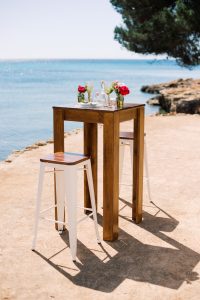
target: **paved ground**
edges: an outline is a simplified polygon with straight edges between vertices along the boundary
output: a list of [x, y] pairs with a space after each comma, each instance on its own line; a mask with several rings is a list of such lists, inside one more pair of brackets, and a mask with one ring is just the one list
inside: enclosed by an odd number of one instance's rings
[[[68, 235], [67, 231], [59, 237], [52, 224], [42, 222], [40, 226], [37, 248], [35, 253], [30, 250], [31, 246], [35, 200], [35, 193], [37, 181], [39, 157], [45, 153], [52, 151], [52, 144], [22, 154], [11, 163], [0, 165], [0, 209], [1, 213], [0, 232], [0, 299], [84, 299], [140, 299], [164, 300], [200, 299], [200, 188], [200, 116], [169, 116], [167, 117], [147, 117], [146, 122], [146, 137], [151, 193], [151, 202], [147, 195], [146, 183], [144, 187], [144, 219], [140, 225], [135, 225], [131, 220], [131, 210], [130, 206], [131, 188], [127, 185], [122, 186], [120, 196], [119, 226], [120, 224], [119, 240], [112, 243], [103, 242], [101, 246], [96, 244], [92, 221], [90, 220], [80, 224], [78, 230], [78, 263], [72, 263], [69, 250]], [[102, 203], [102, 150], [100, 145], [99, 176], [99, 197], [98, 214], [99, 228], [102, 236]], [[82, 132], [69, 136], [66, 140], [69, 150], [75, 151], [82, 151]], [[47, 174], [44, 194], [44, 206], [53, 201], [53, 179], [52, 174]], [[130, 159], [127, 151], [124, 173], [122, 180], [125, 184], [130, 184]], [[79, 196], [82, 201], [82, 183], [80, 174]], [[125, 123], [124, 128], [131, 128], [129, 123]], [[100, 133], [99, 144], [101, 145], [102, 137]]]

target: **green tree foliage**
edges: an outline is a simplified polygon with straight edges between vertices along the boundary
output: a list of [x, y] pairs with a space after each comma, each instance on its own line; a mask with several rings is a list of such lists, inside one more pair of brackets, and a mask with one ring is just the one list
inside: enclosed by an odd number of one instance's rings
[[194, 66], [200, 64], [200, 0], [127, 0], [110, 0], [111, 3], [122, 16], [124, 25], [115, 27], [115, 39], [122, 45], [129, 50], [137, 53], [148, 54], [167, 54], [168, 57], [174, 57], [181, 66]]

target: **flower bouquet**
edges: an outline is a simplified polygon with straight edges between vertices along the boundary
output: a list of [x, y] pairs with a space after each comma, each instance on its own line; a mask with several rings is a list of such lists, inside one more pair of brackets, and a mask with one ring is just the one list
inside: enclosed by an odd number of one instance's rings
[[123, 108], [124, 100], [124, 96], [130, 93], [129, 88], [123, 83], [119, 83], [118, 81], [114, 81], [112, 84], [113, 91], [115, 91], [116, 95], [116, 100], [118, 109], [119, 108]]
[[85, 93], [87, 89], [86, 86], [80, 86], [79, 84], [78, 89], [78, 102], [84, 102], [85, 100]]

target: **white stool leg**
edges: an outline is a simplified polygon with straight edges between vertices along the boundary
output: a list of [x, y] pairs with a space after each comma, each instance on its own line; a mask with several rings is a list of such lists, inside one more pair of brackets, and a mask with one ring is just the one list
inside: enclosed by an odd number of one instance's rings
[[124, 155], [125, 145], [123, 145], [123, 141], [120, 140], [119, 155], [119, 182], [121, 183], [122, 176], [123, 170]]
[[[64, 170], [57, 170], [56, 175], [56, 191], [57, 209], [57, 213], [58, 221], [63, 222], [64, 222], [65, 201], [65, 183]], [[58, 223], [58, 231], [63, 231], [63, 224]]]
[[36, 202], [35, 219], [34, 231], [34, 235], [32, 245], [32, 250], [34, 250], [35, 249], [37, 236], [39, 220], [40, 211], [41, 203], [41, 198], [43, 183], [45, 167], [45, 165], [44, 163], [40, 163], [39, 179], [38, 182], [38, 188]]
[[68, 215], [69, 233], [69, 238], [70, 248], [72, 256], [73, 261], [76, 261], [77, 245], [77, 213], [76, 209], [77, 203], [77, 170], [76, 166], [67, 166], [64, 171], [65, 181], [66, 199]]
[[97, 216], [96, 209], [95, 196], [93, 182], [93, 178], [92, 174], [91, 163], [89, 159], [86, 164], [86, 171], [88, 183], [89, 191], [90, 195], [91, 203], [93, 214], [94, 223], [96, 235], [98, 243], [101, 243], [100, 238], [99, 232], [98, 229]]

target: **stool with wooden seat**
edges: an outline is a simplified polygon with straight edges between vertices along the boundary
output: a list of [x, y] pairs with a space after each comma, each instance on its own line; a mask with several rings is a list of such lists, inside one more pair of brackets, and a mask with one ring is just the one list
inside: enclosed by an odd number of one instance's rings
[[[120, 155], [119, 170], [119, 174], [120, 182], [121, 184], [121, 180], [123, 171], [124, 153], [124, 146], [128, 146], [130, 151], [131, 165], [132, 168], [133, 164], [133, 156], [134, 138], [134, 132], [120, 132], [120, 137], [119, 135], [120, 143]], [[147, 158], [146, 143], [144, 138], [144, 160], [145, 174], [147, 185], [148, 196], [150, 201], [151, 201], [151, 197], [149, 179], [149, 174], [148, 169]], [[146, 134], [143, 135], [146, 136]], [[133, 169], [132, 172], [133, 174]]]
[[[65, 199], [68, 212], [68, 222], [69, 238], [70, 248], [72, 256], [73, 261], [77, 260], [76, 259], [77, 245], [77, 224], [93, 214], [96, 235], [98, 243], [100, 243], [100, 239], [98, 230], [96, 208], [92, 174], [90, 158], [81, 154], [69, 153], [56, 153], [54, 154], [50, 154], [46, 157], [40, 159], [40, 168], [36, 206], [35, 219], [34, 236], [32, 246], [32, 250], [35, 250], [37, 236], [39, 219], [44, 219], [58, 224], [58, 229], [62, 230], [63, 226], [65, 226], [68, 224], [64, 221], [64, 217]], [[92, 208], [84, 208], [87, 212], [87, 210], [92, 212], [77, 222], [77, 171], [81, 169], [86, 171], [91, 203]], [[50, 207], [40, 212], [41, 202], [41, 198], [44, 175], [46, 166], [47, 167], [53, 168], [56, 173], [56, 178], [60, 180], [56, 180], [56, 186], [57, 204]], [[51, 209], [57, 207], [57, 220], [46, 218], [41, 215]]]

